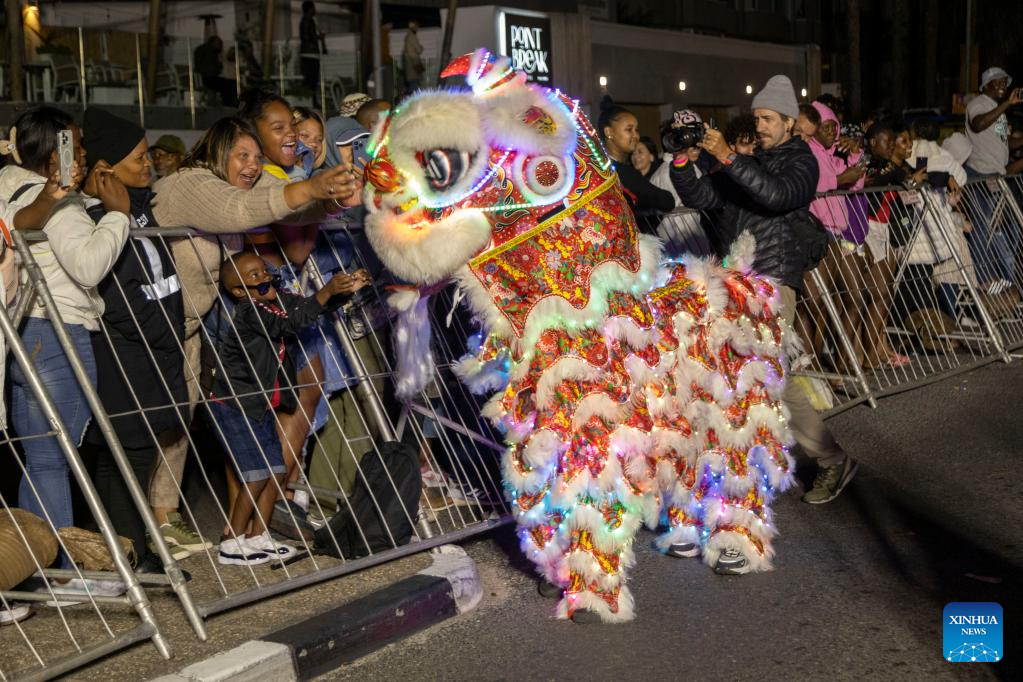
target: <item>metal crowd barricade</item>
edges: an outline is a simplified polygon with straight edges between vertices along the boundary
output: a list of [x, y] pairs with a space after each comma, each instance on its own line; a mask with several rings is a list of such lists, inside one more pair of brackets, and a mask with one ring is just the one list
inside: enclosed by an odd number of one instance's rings
[[[836, 234], [825, 260], [810, 274], [797, 325], [812, 356], [811, 363], [831, 367], [839, 376], [804, 371], [797, 366], [794, 375], [807, 377], [812, 385], [807, 387], [820, 410], [841, 409], [865, 400], [875, 407], [878, 398], [998, 359], [1006, 360], [1002, 337], [990, 310], [991, 304], [977, 284], [966, 247], [964, 197], [944, 189], [883, 187], [851, 192], [832, 192], [820, 195], [814, 205], [815, 213]], [[819, 302], [835, 309], [826, 325], [805, 325]]]
[[971, 178], [962, 189], [963, 212], [972, 229], [966, 236], [974, 276], [981, 294], [989, 301], [988, 307], [1007, 349], [1014, 350], [1023, 346], [1023, 315], [1020, 308], [1020, 301], [1023, 294], [1023, 274], [1018, 267], [1023, 241], [1023, 184], [1019, 175], [1006, 178], [999, 176]]
[[[60, 333], [64, 330], [45, 285], [23, 287], [13, 312], [0, 305], [0, 332], [14, 362], [53, 429], [43, 434], [18, 435], [0, 416], [0, 443], [21, 473], [21, 496], [33, 497], [42, 513], [41, 518], [17, 507], [16, 501], [0, 497], [0, 539], [3, 583], [0, 587], [0, 616], [7, 627], [0, 629], [0, 679], [42, 680], [52, 678], [148, 638], [164, 658], [171, 656], [171, 648], [161, 633], [143, 584], [166, 584], [166, 576], [135, 574], [73, 441], [16, 328], [35, 295], [41, 297]], [[30, 439], [55, 438], [96, 524], [115, 571], [87, 571], [78, 566], [79, 545], [61, 535], [40, 495], [40, 481], [34, 481], [20, 449]], [[51, 559], [63, 553], [71, 568], [50, 568]], [[71, 580], [80, 593], [71, 596], [60, 590]], [[20, 233], [14, 233], [22, 258], [27, 251]], [[131, 616], [125, 606], [131, 606], [137, 618]], [[36, 610], [26, 620], [19, 620], [32, 610]]]
[[[317, 370], [292, 385], [260, 386], [258, 391], [240, 392], [225, 374], [229, 395], [194, 394], [188, 404], [168, 398], [166, 404], [142, 406], [136, 389], [142, 381], [161, 385], [167, 397], [175, 394], [160, 371], [141, 377], [116, 362], [116, 367], [129, 391], [132, 410], [106, 414], [95, 388], [82, 373], [78, 383], [89, 398], [96, 421], [118, 463], [156, 551], [166, 567], [167, 577], [198, 637], [205, 639], [205, 618], [219, 612], [482, 533], [511, 519], [500, 482], [501, 439], [479, 417], [483, 400], [470, 394], [454, 376], [451, 367], [466, 351], [467, 323], [461, 315], [449, 316], [451, 324], [435, 324], [434, 352], [437, 369], [430, 386], [418, 397], [402, 402], [393, 397], [390, 318], [385, 312], [383, 283], [377, 282], [365, 306], [331, 312], [288, 348], [298, 366]], [[222, 451], [220, 440], [232, 441], [212, 414], [211, 403], [256, 396], [268, 403], [278, 391], [293, 391], [299, 398], [294, 415], [273, 414], [278, 434], [305, 430], [303, 463], [293, 481], [280, 485], [271, 477], [276, 498], [283, 500], [288, 492], [308, 498], [308, 516], [282, 500], [270, 519], [257, 512], [261, 524], [286, 534], [299, 553], [286, 561], [278, 557], [264, 565], [220, 565], [217, 546], [222, 536], [236, 537], [230, 529], [226, 466], [234, 450]], [[152, 481], [138, 481], [131, 470], [111, 421], [128, 416], [140, 417], [157, 452], [152, 470], [163, 468], [180, 502], [181, 517], [213, 547], [178, 559], [164, 541], [151, 508]], [[187, 380], [201, 386], [204, 370], [225, 371], [217, 350], [230, 333], [240, 338], [222, 289], [209, 311], [198, 288], [181, 288], [186, 316], [204, 320], [191, 338], [175, 340]], [[372, 265], [372, 256], [343, 227], [324, 228], [315, 254], [298, 273], [288, 264], [282, 248], [273, 240], [260, 246], [264, 260], [281, 265], [282, 286], [312, 292], [335, 271]], [[191, 253], [199, 265], [213, 240], [224, 257], [243, 245], [243, 236], [202, 237], [185, 228], [133, 230], [122, 257], [147, 259], [159, 243], [180, 256]], [[400, 482], [396, 480], [382, 446], [391, 440], [418, 454], [423, 482], [417, 510], [396, 506]], [[372, 532], [351, 502], [361, 486], [381, 520], [398, 513], [412, 526], [412, 537], [406, 541], [384, 521], [385, 546], [370, 546]], [[164, 433], [156, 433], [146, 415], [173, 407], [194, 475], [186, 481], [180, 465], [168, 459], [173, 447]], [[361, 465], [372, 451], [382, 460], [388, 493], [378, 500]], [[21, 234], [18, 250], [48, 307], [53, 303]], [[349, 551], [327, 521], [345, 511], [351, 516]], [[139, 282], [121, 282], [111, 273], [110, 291], [124, 300]], [[96, 337], [110, 342], [114, 332], [104, 320]], [[203, 264], [201, 273], [207, 282], [217, 282], [219, 273]], [[431, 316], [444, 318], [443, 294], [434, 303]], [[144, 326], [132, 312], [130, 322], [138, 336], [145, 338]], [[175, 318], [158, 298], [162, 318], [169, 322]], [[60, 338], [69, 356], [74, 355], [70, 339]], [[260, 458], [269, 465], [265, 443], [260, 442]], [[251, 357], [244, 351], [249, 373], [256, 376]], [[315, 542], [317, 528], [330, 540]], [[147, 354], [154, 367], [158, 362], [147, 344]], [[158, 287], [158, 281], [141, 282], [142, 287]], [[243, 483], [237, 495], [250, 495]], [[311, 480], [312, 467], [318, 467], [318, 478]], [[182, 568], [193, 578], [186, 583]]]
[[[803, 355], [792, 359], [791, 379], [801, 384], [817, 409], [828, 414], [865, 402], [876, 408], [878, 398], [995, 360], [1009, 361], [1008, 349], [1023, 345], [1023, 324], [1017, 291], [1023, 291], [1019, 270], [1013, 267], [1005, 293], [992, 293], [982, 275], [1002, 252], [994, 248], [974, 249], [978, 232], [997, 245], [1002, 234], [1010, 234], [1012, 263], [1020, 254], [1019, 225], [1023, 225], [1019, 201], [1023, 188], [1020, 177], [973, 180], [958, 192], [928, 188], [879, 187], [819, 194], [813, 205], [814, 212], [833, 234], [825, 259], [804, 276], [804, 289], [799, 299], [795, 327], [803, 343]], [[668, 256], [709, 255], [715, 234], [714, 216], [681, 207], [657, 220], [648, 220], [648, 228], [663, 239]], [[994, 239], [988, 230], [972, 228], [984, 216], [994, 227]]]
[[[137, 391], [143, 381], [157, 383], [168, 396], [176, 394], [161, 373], [130, 375], [119, 359], [115, 363], [134, 408], [108, 415], [63, 325], [54, 327], [134, 504], [165, 567], [165, 574], [135, 576], [114, 536], [114, 528], [14, 329], [33, 294], [57, 321], [56, 307], [25, 240], [45, 238], [41, 233], [15, 233], [16, 245], [30, 284], [13, 312], [0, 311], [0, 326], [14, 356], [52, 417], [53, 428], [128, 589], [126, 598], [90, 598], [85, 605], [45, 612], [2, 632], [3, 639], [17, 639], [26, 653], [25, 666], [3, 663], [0, 677], [26, 672], [31, 677], [51, 677], [141, 639], [151, 638], [162, 655], [169, 655], [141, 584], [172, 588], [196, 634], [204, 640], [207, 616], [486, 531], [511, 519], [500, 479], [501, 437], [480, 417], [482, 399], [471, 394], [451, 371], [475, 329], [450, 289], [432, 297], [429, 306], [436, 370], [425, 390], [405, 402], [394, 398], [393, 323], [383, 303], [384, 284], [362, 231], [334, 224], [321, 229], [312, 256], [296, 271], [271, 233], [215, 236], [164, 228], [133, 230], [123, 257], [151, 263], [156, 244], [169, 250], [182, 268], [191, 263], [190, 285], [181, 288], [186, 317], [202, 321], [175, 340], [190, 397], [143, 407]], [[817, 213], [840, 229], [825, 259], [807, 275], [796, 321], [806, 354], [793, 360], [792, 380], [802, 382], [818, 410], [832, 412], [961, 371], [1010, 356], [1006, 350], [1023, 338], [1017, 298], [995, 299], [981, 273], [997, 264], [987, 252], [970, 248], [978, 220], [1007, 231], [1021, 225], [1018, 177], [968, 183], [961, 193], [888, 187], [821, 195]], [[218, 263], [244, 246], [246, 238], [280, 273], [279, 288], [310, 294], [334, 273], [366, 267], [378, 277], [364, 302], [331, 312], [287, 347], [301, 370], [295, 383], [240, 391], [227, 374], [219, 351], [227, 339], [249, 333], [270, 338], [266, 329], [238, 331], [225, 291], [209, 296], [219, 278]], [[211, 412], [214, 402], [250, 397], [271, 402], [281, 390], [295, 393], [298, 406], [292, 415], [271, 412], [284, 451], [296, 450], [302, 462], [292, 479], [268, 484], [279, 504], [268, 519], [257, 511], [258, 521], [291, 538], [299, 554], [260, 565], [220, 565], [216, 546], [221, 537], [236, 537], [229, 524], [231, 463], [237, 447]], [[167, 476], [183, 517], [213, 547], [178, 558], [163, 538], [152, 509], [154, 482], [136, 480], [112, 419], [139, 416], [155, 449], [153, 469]], [[671, 257], [712, 255], [713, 216], [680, 208], [646, 227], [661, 236]], [[417, 453], [422, 477], [418, 508], [395, 507], [401, 482], [385, 455], [388, 441]], [[411, 536], [407, 540], [384, 522], [382, 545], [370, 546], [373, 518], [358, 515], [352, 501], [360, 497], [371, 505], [370, 517], [398, 514]], [[33, 640], [33, 627], [66, 632], [71, 651], [48, 659]], [[147, 416], [174, 407], [180, 436], [175, 445], [155, 431]], [[131, 603], [143, 623], [114, 622], [100, 606], [108, 602]], [[147, 273], [145, 282], [122, 282], [112, 275], [107, 290], [126, 301], [133, 287], [162, 287]], [[385, 480], [374, 492], [363, 466], [371, 452], [382, 461]], [[225, 373], [228, 394], [212, 396], [203, 377], [211, 371]], [[36, 576], [89, 578], [101, 575], [51, 569], [37, 561]], [[336, 514], [350, 514], [346, 544], [328, 521]], [[47, 599], [47, 595], [0, 592], [6, 610], [14, 599]], [[116, 331], [104, 321], [94, 340], [110, 343]], [[145, 327], [132, 311], [128, 324], [138, 337], [146, 339]], [[21, 438], [4, 430], [3, 442], [14, 455]], [[173, 326], [174, 314], [157, 296], [160, 317]], [[290, 495], [308, 500], [308, 513], [283, 500]], [[240, 345], [247, 373], [257, 376], [244, 342]], [[269, 467], [268, 442], [260, 441], [260, 459]], [[188, 452], [190, 476], [175, 452]], [[3, 499], [3, 514], [13, 519], [12, 504]], [[157, 366], [153, 349], [146, 343], [147, 358]], [[211, 289], [193, 284], [198, 273]], [[1009, 285], [1018, 287], [1014, 268]], [[237, 495], [251, 494], [243, 484]]]

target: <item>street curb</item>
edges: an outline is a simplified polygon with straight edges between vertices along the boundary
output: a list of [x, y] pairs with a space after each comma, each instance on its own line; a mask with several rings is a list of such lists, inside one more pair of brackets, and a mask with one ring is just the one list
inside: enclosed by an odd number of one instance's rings
[[453, 616], [473, 609], [482, 599], [482, 588], [475, 562], [459, 547], [445, 544], [432, 555], [433, 564], [415, 575], [376, 591], [353, 602], [317, 615], [189, 666], [177, 673], [156, 678], [150, 682], [251, 682], [258, 680], [285, 682], [310, 679], [342, 666], [397, 640], [407, 637]]

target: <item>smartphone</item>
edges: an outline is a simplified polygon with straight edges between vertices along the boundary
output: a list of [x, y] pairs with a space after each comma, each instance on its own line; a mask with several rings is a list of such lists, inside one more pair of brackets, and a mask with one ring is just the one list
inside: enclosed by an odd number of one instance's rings
[[58, 132], [58, 153], [60, 177], [60, 187], [65, 188], [70, 187], [73, 182], [73, 166], [75, 158], [73, 134], [71, 130], [67, 129], [63, 129]]
[[927, 169], [928, 157], [919, 156], [916, 160], [916, 165], [915, 169], [918, 171]]
[[337, 142], [336, 145], [341, 163], [342, 165], [353, 166], [354, 160], [353, 144], [350, 140], [349, 142]]
[[716, 129], [717, 128], [716, 123], [716, 118], [712, 116], [711, 115], [708, 119], [708, 123], [710, 128], [712, 129]]

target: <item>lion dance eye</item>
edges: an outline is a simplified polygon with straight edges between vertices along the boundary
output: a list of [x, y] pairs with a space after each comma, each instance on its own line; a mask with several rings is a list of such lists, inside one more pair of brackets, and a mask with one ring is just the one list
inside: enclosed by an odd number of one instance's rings
[[417, 153], [417, 159], [423, 168], [425, 176], [431, 188], [436, 191], [443, 191], [450, 188], [463, 178], [468, 172], [473, 160], [473, 154], [469, 152], [447, 149], [434, 149]]

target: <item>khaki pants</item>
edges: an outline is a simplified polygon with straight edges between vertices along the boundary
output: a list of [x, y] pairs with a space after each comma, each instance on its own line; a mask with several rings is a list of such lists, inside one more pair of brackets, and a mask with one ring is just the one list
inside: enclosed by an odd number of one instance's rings
[[[846, 454], [823, 421], [820, 415], [812, 406], [802, 388], [793, 382], [788, 382], [783, 395], [783, 401], [790, 413], [789, 424], [798, 443], [809, 457], [816, 460], [820, 467], [828, 468], [841, 462]], [[791, 326], [795, 320], [797, 296], [795, 290], [787, 286], [782, 286], [782, 316], [786, 323]]]
[[[181, 484], [189, 445], [189, 438], [187, 433], [162, 448], [163, 456], [157, 458], [157, 466], [150, 480], [149, 493], [150, 503], [152, 507], [177, 509], [179, 502], [179, 488]], [[189, 404], [189, 418], [193, 417], [195, 407], [199, 399], [200, 388], [198, 382], [200, 370], [201, 333], [195, 333], [186, 337], [183, 345], [185, 357], [185, 375]]]

